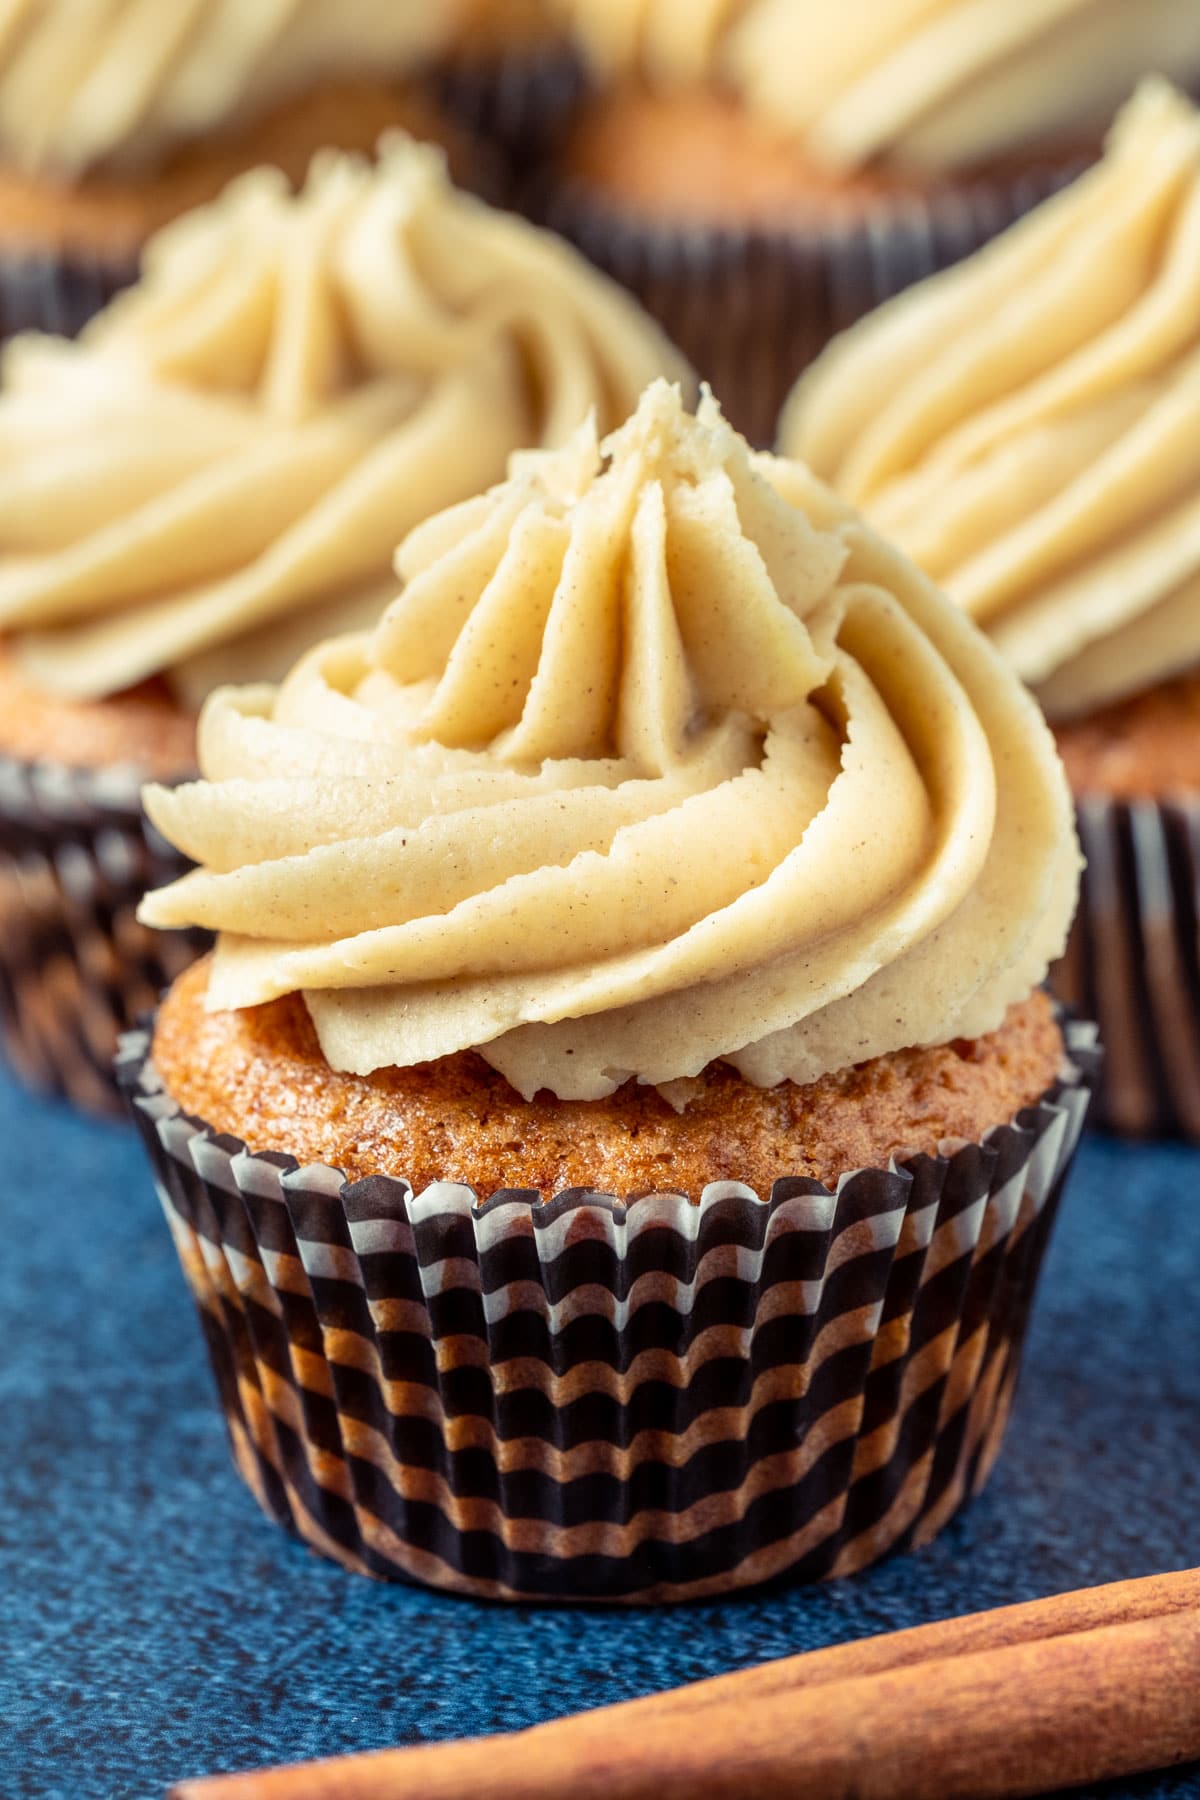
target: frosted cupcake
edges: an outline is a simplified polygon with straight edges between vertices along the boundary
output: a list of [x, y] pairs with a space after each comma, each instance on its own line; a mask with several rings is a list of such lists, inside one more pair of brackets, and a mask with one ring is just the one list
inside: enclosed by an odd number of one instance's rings
[[963, 0], [859, 0], [829, 7], [788, 0], [558, 0], [592, 75], [595, 97], [573, 119], [547, 185], [546, 217], [637, 290], [731, 406], [734, 419], [760, 441], [768, 442], [788, 383], [829, 338], [885, 298], [976, 248], [1097, 154], [1104, 130], [1142, 72], [1160, 70], [1185, 83], [1200, 76], [1200, 41], [1193, 1], [1038, 0], [1018, 6]]
[[1037, 708], [970, 623], [798, 466], [753, 458], [709, 400], [694, 419], [662, 382], [600, 451], [588, 430], [562, 452], [516, 458], [509, 482], [419, 528], [400, 552], [401, 591], [374, 631], [313, 650], [279, 688], [221, 689], [201, 724], [202, 782], [146, 796], [155, 823], [200, 869], [145, 901], [147, 923], [215, 929], [218, 949], [167, 997], [152, 1039], [130, 1040], [122, 1068], [211, 1343], [237, 1462], [268, 1511], [350, 1566], [497, 1596], [683, 1598], [790, 1573], [842, 1573], [935, 1530], [988, 1469], [1003, 1429], [1037, 1263], [1086, 1104], [1090, 1035], [1063, 1027], [1036, 986], [1067, 935], [1079, 869], [1066, 783]]
[[[242, 178], [216, 204], [170, 226], [148, 247], [142, 280], [95, 319], [78, 342], [28, 335], [7, 347], [0, 407], [0, 899], [3, 1020], [14, 1057], [32, 1074], [91, 1099], [103, 1094], [124, 1003], [153, 999], [158, 951], [131, 920], [148, 875], [138, 791], [146, 776], [182, 775], [194, 767], [194, 709], [216, 679], [281, 673], [308, 643], [377, 615], [391, 589], [396, 535], [499, 478], [516, 447], [563, 442], [592, 407], [609, 428], [623, 420], [649, 377], [684, 365], [637, 305], [552, 237], [454, 190], [436, 152], [396, 139], [377, 164], [331, 155], [319, 160], [299, 197], [271, 170]], [[57, 874], [63, 833], [79, 846], [81, 893], [67, 910]], [[99, 842], [124, 845], [103, 880], [95, 867]], [[71, 1057], [75, 1016], [85, 1021], [87, 1056]], [[122, 993], [122, 967], [139, 970], [131, 995]], [[114, 947], [113, 913], [121, 914], [123, 954]]]
[[1057, 981], [1072, 999], [1099, 1013], [1108, 1045], [1106, 1116], [1119, 1129], [1179, 1127], [1200, 1136], [1200, 974], [1195, 923], [1200, 782], [1200, 485], [1195, 452], [1200, 406], [1200, 112], [1159, 83], [1146, 88], [1120, 118], [1101, 166], [969, 263], [896, 301], [837, 342], [798, 388], [782, 420], [781, 441], [868, 513], [972, 614], [1037, 693], [1053, 723], [1078, 802], [1089, 867], [1078, 930]]
[[213, 200], [236, 175], [265, 164], [275, 165], [298, 187], [314, 154], [325, 147], [370, 154], [383, 131], [399, 128], [444, 144], [464, 177], [471, 163], [467, 142], [414, 83], [449, 47], [464, 24], [459, 0], [289, 0], [285, 5], [232, 5], [227, 0], [113, 1], [14, 0], [0, 21], [0, 318], [5, 334], [29, 326], [70, 333], [136, 274], [138, 253], [150, 235], [179, 214]]

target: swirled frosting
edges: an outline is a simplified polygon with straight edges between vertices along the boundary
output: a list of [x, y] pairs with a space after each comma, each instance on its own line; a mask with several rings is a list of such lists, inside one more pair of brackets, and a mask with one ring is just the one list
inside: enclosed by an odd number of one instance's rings
[[985, 628], [1055, 717], [1075, 716], [1200, 663], [1200, 113], [1162, 83], [1143, 89], [1116, 124], [1103, 164], [968, 262], [903, 295], [837, 341], [798, 386], [781, 421], [781, 446], [804, 458], [910, 553]]
[[333, 155], [319, 161], [299, 198], [270, 170], [243, 177], [215, 204], [168, 227], [148, 247], [141, 282], [95, 319], [78, 343], [36, 336], [16, 340], [5, 354], [0, 433], [0, 631], [14, 634], [29, 679], [71, 697], [98, 697], [167, 671], [186, 697], [207, 691], [219, 674], [279, 674], [318, 637], [376, 618], [390, 591], [393, 546], [419, 520], [499, 479], [514, 448], [563, 443], [593, 407], [606, 429], [624, 420], [649, 378], [685, 365], [637, 304], [557, 239], [453, 189], [437, 152], [396, 138], [376, 165]]
[[1036, 706], [969, 621], [800, 467], [753, 456], [708, 399], [694, 418], [662, 381], [600, 452], [587, 428], [562, 452], [517, 457], [508, 482], [419, 528], [398, 559], [405, 585], [371, 636], [353, 636], [311, 652], [279, 689], [221, 690], [200, 723], [202, 782], [146, 794], [151, 817], [202, 868], [146, 899], [142, 917], [159, 927], [194, 921], [221, 931], [208, 1005], [238, 1008], [302, 990], [331, 1065], [361, 1073], [477, 1048], [525, 1095], [601, 1098], [630, 1077], [668, 1088], [724, 1058], [758, 1086], [804, 1080], [892, 1049], [991, 1031], [1061, 949], [1075, 900], [1078, 861], [1064, 776]]
[[8, 0], [0, 11], [0, 146], [8, 158], [27, 169], [77, 175], [97, 166], [142, 166], [158, 160], [172, 145], [239, 123], [330, 78], [401, 76], [412, 72], [445, 46], [457, 29], [460, 0], [240, 0]]
[[559, 0], [598, 75], [638, 72], [653, 83], [670, 86], [707, 80], [732, 90], [764, 122], [803, 141], [823, 161], [835, 167], [857, 167], [877, 157], [932, 170], [967, 166], [1015, 149], [1099, 133], [1142, 74], [1157, 71], [1187, 84], [1200, 75], [1200, 27], [1195, 0], [845, 0], [825, 7], [785, 0]]

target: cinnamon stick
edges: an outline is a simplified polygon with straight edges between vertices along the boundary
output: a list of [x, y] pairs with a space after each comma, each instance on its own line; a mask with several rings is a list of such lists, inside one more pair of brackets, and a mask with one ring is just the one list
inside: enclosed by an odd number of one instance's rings
[[739, 1800], [748, 1795], [805, 1800], [1008, 1800], [1200, 1758], [1200, 1570], [1118, 1584], [835, 1647], [503, 1737], [376, 1753], [290, 1768], [183, 1783], [173, 1800], [479, 1800]]

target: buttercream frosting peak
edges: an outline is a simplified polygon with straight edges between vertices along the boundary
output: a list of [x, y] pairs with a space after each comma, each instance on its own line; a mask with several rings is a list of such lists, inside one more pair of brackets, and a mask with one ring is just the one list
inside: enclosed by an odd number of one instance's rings
[[1164, 82], [1148, 82], [1120, 116], [1101, 165], [968, 262], [903, 295], [834, 343], [796, 389], [780, 424], [783, 448], [808, 460], [906, 549], [983, 625], [1056, 717], [1086, 712], [1200, 663], [1200, 488], [1196, 476], [1200, 423], [1200, 112]]
[[653, 384], [627, 424], [599, 444], [590, 426], [558, 453], [517, 458], [509, 481], [422, 525], [400, 550], [402, 589], [374, 631], [314, 649], [279, 688], [215, 694], [200, 721], [202, 782], [146, 795], [153, 820], [201, 868], [144, 903], [151, 924], [203, 923], [222, 932], [208, 994], [211, 1006], [244, 1006], [302, 989], [330, 1062], [360, 1072], [478, 1049], [522, 1092], [598, 1098], [630, 1077], [665, 1086], [725, 1058], [758, 1085], [804, 1080], [891, 1049], [987, 1031], [1044, 975], [1072, 913], [1078, 864], [1064, 776], [1035, 707], [972, 625], [800, 466], [752, 455], [707, 397], [694, 417], [667, 383]]
[[155, 163], [180, 142], [233, 127], [324, 82], [362, 78], [396, 80], [412, 74], [450, 44], [463, 20], [462, 0], [8, 0], [0, 10], [0, 147], [20, 166], [78, 177], [98, 166], [141, 168]]
[[307, 642], [376, 617], [390, 591], [393, 547], [417, 521], [499, 479], [518, 446], [561, 444], [593, 407], [607, 430], [626, 417], [645, 383], [659, 372], [685, 377], [685, 364], [637, 304], [558, 239], [454, 189], [440, 153], [398, 135], [385, 141], [377, 163], [331, 153], [319, 157], [298, 196], [268, 169], [242, 177], [217, 202], [170, 225], [147, 248], [142, 279], [89, 324], [78, 343], [22, 338], [6, 350], [0, 412], [0, 630], [16, 632], [28, 674], [41, 685], [83, 698], [115, 691], [154, 673], [168, 673], [187, 697], [205, 692], [223, 672], [281, 674]]
[[[696, 419], [684, 413], [679, 390], [662, 381], [648, 390], [634, 416], [599, 446], [592, 420], [563, 451], [519, 458], [512, 481], [461, 511], [461, 539], [454, 552], [432, 558], [419, 532], [399, 559], [407, 583], [375, 631], [371, 657], [378, 670], [404, 684], [432, 683], [417, 730], [447, 745], [477, 748], [487, 743], [506, 762], [530, 762], [552, 757], [614, 757], [656, 774], [683, 757], [700, 724], [737, 712], [759, 727], [806, 701], [832, 669], [832, 656], [815, 648], [805, 620], [829, 593], [847, 553], [835, 534], [817, 532], [754, 471], [747, 448], [707, 396]], [[447, 525], [440, 520], [430, 529], [440, 541]]]
[[762, 123], [803, 143], [820, 161], [835, 167], [855, 167], [880, 157], [930, 170], [966, 167], [1025, 146], [1081, 145], [1103, 128], [1142, 74], [1158, 70], [1185, 84], [1200, 76], [1200, 43], [1195, 0], [844, 0], [822, 6], [800, 0], [559, 0], [598, 76], [635, 73], [664, 88], [704, 81], [732, 92]]

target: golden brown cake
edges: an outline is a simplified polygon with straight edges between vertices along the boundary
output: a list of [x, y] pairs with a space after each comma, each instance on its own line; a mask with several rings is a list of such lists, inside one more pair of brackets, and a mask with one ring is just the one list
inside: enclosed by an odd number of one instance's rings
[[162, 678], [151, 678], [131, 689], [90, 701], [75, 701], [52, 695], [23, 676], [13, 655], [0, 641], [0, 754], [28, 762], [47, 761], [78, 769], [130, 765], [157, 779], [169, 779], [189, 772], [195, 767], [195, 715], [175, 699]]
[[1151, 799], [1158, 796], [1200, 795], [1200, 672], [1192, 672], [1112, 703], [1080, 719], [1060, 722], [1054, 732], [1073, 790], [1080, 795], [1104, 795], [1117, 800]]
[[1050, 1003], [1041, 992], [1014, 1006], [995, 1033], [941, 1047], [894, 1052], [808, 1083], [758, 1089], [721, 1064], [704, 1071], [680, 1112], [654, 1089], [627, 1083], [606, 1100], [566, 1102], [545, 1091], [527, 1102], [480, 1057], [468, 1051], [433, 1063], [357, 1076], [330, 1069], [302, 1001], [295, 994], [242, 1012], [207, 1012], [203, 1006], [209, 969], [208, 958], [182, 976], [162, 1003], [151, 1052], [165, 1086], [183, 1110], [244, 1141], [254, 1151], [272, 1150], [339, 1169], [352, 1181], [377, 1173], [408, 1179], [418, 1193], [437, 1180], [466, 1183], [484, 1200], [501, 1187], [533, 1187], [546, 1199], [568, 1187], [593, 1187], [621, 1198], [662, 1188], [697, 1200], [708, 1182], [738, 1179], [765, 1195], [780, 1176], [805, 1176], [835, 1187], [841, 1174], [865, 1166], [886, 1167], [893, 1155], [936, 1152], [945, 1139], [977, 1140], [1044, 1096], [1063, 1066], [1063, 1040]]
[[701, 88], [663, 95], [632, 85], [591, 101], [574, 123], [561, 154], [562, 173], [622, 212], [663, 223], [796, 226], [831, 217], [850, 220], [894, 201], [926, 191], [920, 178], [881, 168], [839, 173], [817, 163], [795, 140], [779, 134], [727, 95]]

